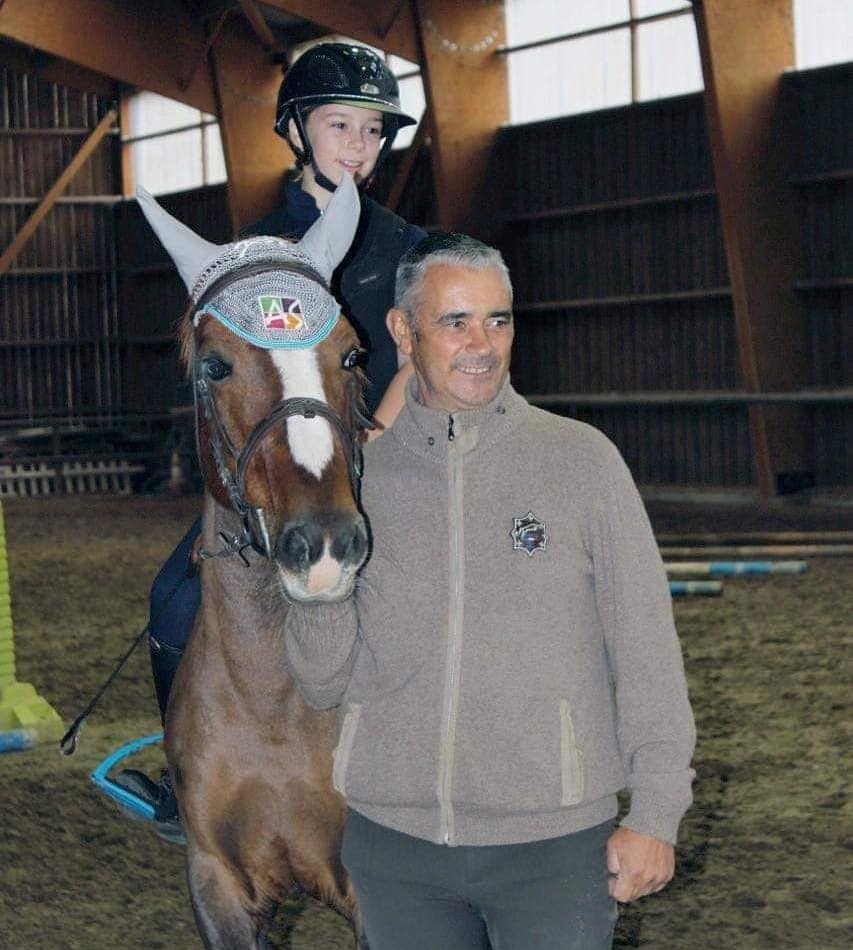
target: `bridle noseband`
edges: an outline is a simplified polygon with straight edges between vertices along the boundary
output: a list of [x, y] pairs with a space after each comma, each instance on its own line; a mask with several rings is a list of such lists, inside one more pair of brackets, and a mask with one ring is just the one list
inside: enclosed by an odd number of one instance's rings
[[[358, 502], [362, 469], [360, 430], [376, 428], [376, 423], [361, 412], [358, 406], [359, 382], [354, 373], [348, 383], [349, 425], [324, 402], [310, 397], [293, 397], [280, 401], [254, 427], [242, 446], [238, 448], [227, 431], [216, 408], [216, 403], [208, 381], [199, 376], [197, 356], [193, 347], [192, 359], [193, 391], [195, 404], [197, 453], [201, 459], [198, 419], [198, 403], [202, 407], [210, 429], [209, 442], [218, 474], [233, 507], [242, 520], [242, 534], [230, 536], [221, 531], [222, 548], [215, 552], [201, 551], [201, 558], [239, 556], [248, 568], [249, 562], [242, 552], [249, 547], [269, 559], [274, 558], [263, 509], [252, 507], [245, 499], [245, 481], [250, 462], [261, 443], [270, 430], [294, 416], [310, 419], [320, 416], [331, 424], [343, 447], [353, 496]], [[232, 283], [265, 273], [284, 270], [314, 281], [329, 292], [326, 281], [312, 267], [296, 262], [267, 261], [255, 263], [223, 275], [202, 294], [188, 316], [193, 323], [204, 310], [209, 301]], [[233, 461], [236, 477], [227, 463], [226, 452]]]

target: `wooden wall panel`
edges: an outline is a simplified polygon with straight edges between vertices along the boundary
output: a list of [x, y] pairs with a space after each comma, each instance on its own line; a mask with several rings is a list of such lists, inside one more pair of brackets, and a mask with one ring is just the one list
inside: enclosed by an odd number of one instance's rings
[[[796, 175], [793, 180], [803, 204], [802, 233], [804, 270], [797, 284], [807, 317], [809, 353], [809, 385], [817, 387], [853, 387], [853, 139], [849, 117], [853, 114], [853, 64], [848, 63], [785, 76], [782, 90], [791, 126], [798, 132], [794, 137]], [[816, 406], [809, 409], [811, 445], [816, 480], [819, 485], [850, 485], [853, 481], [853, 409], [848, 405]]]
[[[701, 96], [693, 95], [504, 130], [492, 160], [509, 211], [501, 243], [514, 279], [518, 335], [512, 376], [519, 389], [535, 399], [536, 394], [739, 389], [741, 385], [728, 279]], [[740, 407], [630, 406], [608, 409], [576, 406], [568, 411], [600, 427], [615, 440], [642, 483], [743, 485], [753, 481], [746, 410]]]
[[717, 288], [728, 284], [725, 262], [721, 252], [719, 220], [713, 200], [692, 200], [660, 206], [601, 210], [595, 213], [538, 221], [512, 222], [512, 235], [506, 239], [507, 257], [520, 299], [542, 302], [635, 294], [655, 294]]
[[[97, 149], [15, 259], [10, 270], [0, 278], [0, 411], [3, 419], [25, 423], [44, 417], [71, 419], [89, 413], [109, 414], [117, 410], [121, 397], [121, 381], [117, 371], [118, 343], [116, 332], [115, 251], [112, 196], [114, 192], [112, 138]], [[88, 93], [68, 89], [31, 74], [0, 68], [0, 246], [7, 247], [24, 223], [110, 105], [108, 101]], [[77, 196], [79, 204], [66, 201]]]
[[753, 484], [747, 417], [741, 409], [732, 407], [716, 408], [661, 407], [597, 409], [578, 406], [570, 415], [597, 427], [610, 437], [620, 449], [637, 482], [643, 485], [741, 487]]
[[[150, 229], [135, 201], [129, 201], [117, 210], [117, 229], [120, 251], [118, 266], [121, 305], [120, 321], [123, 340], [121, 365], [126, 405], [140, 411], [163, 412], [174, 406], [188, 406], [193, 399], [180, 358], [176, 332], [187, 303], [187, 292], [170, 259]], [[186, 192], [163, 196], [160, 200], [163, 207], [205, 238], [216, 243], [230, 242], [231, 226], [225, 185], [215, 185]]]
[[736, 343], [728, 300], [718, 299], [710, 302], [696, 301], [556, 311], [552, 313], [517, 313], [513, 379], [518, 388], [528, 394], [672, 390], [679, 391], [736, 389], [738, 384]]
[[688, 95], [626, 108], [609, 109], [555, 120], [533, 123], [504, 130], [493, 158], [491, 174], [503, 195], [504, 210], [509, 215], [604, 202], [620, 198], [652, 196], [714, 188], [704, 112], [699, 95]]
[[[492, 157], [493, 178], [504, 197], [506, 225], [500, 242], [514, 277], [518, 326], [513, 379], [527, 394], [659, 390], [742, 389], [727, 268], [701, 96], [693, 95], [508, 129], [503, 132]], [[798, 285], [807, 299], [810, 331], [809, 386], [850, 386], [852, 365], [850, 320], [851, 248], [850, 170], [853, 166], [848, 120], [853, 98], [850, 65], [786, 76], [783, 85], [798, 131], [800, 180], [791, 181], [791, 202], [806, 197], [801, 223], [807, 266]], [[602, 426], [616, 441], [643, 482], [734, 485], [755, 483], [746, 408], [626, 407], [605, 410], [576, 407], [575, 414]], [[848, 405], [810, 406], [810, 461], [818, 484], [850, 484], [853, 479]], [[668, 446], [681, 463], [675, 465], [653, 446]]]

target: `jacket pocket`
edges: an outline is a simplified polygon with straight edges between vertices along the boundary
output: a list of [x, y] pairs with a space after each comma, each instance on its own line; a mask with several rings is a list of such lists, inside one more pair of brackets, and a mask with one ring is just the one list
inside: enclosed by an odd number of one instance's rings
[[351, 704], [345, 716], [341, 729], [337, 745], [333, 752], [333, 765], [332, 778], [333, 786], [341, 795], [346, 795], [346, 775], [361, 712], [361, 704]]
[[584, 777], [583, 756], [581, 750], [577, 747], [569, 702], [566, 698], [560, 701], [561, 743], [561, 766], [562, 788], [561, 805], [566, 806], [578, 804], [583, 799], [584, 785]]

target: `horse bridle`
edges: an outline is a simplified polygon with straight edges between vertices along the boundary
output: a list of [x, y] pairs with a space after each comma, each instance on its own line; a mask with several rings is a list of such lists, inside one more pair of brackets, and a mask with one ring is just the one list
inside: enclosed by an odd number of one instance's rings
[[[249, 547], [271, 560], [273, 553], [263, 508], [252, 507], [245, 499], [245, 479], [252, 457], [269, 431], [293, 416], [309, 419], [322, 417], [331, 424], [343, 447], [353, 496], [358, 502], [362, 471], [361, 430], [377, 428], [375, 422], [363, 414], [358, 407], [359, 381], [356, 375], [352, 375], [348, 383], [349, 425], [323, 401], [308, 397], [291, 397], [276, 404], [252, 430], [241, 448], [237, 447], [222, 422], [208, 381], [199, 375], [197, 355], [193, 347], [192, 357], [193, 392], [195, 405], [197, 453], [201, 460], [198, 418], [198, 406], [200, 402], [210, 428], [209, 441], [218, 474], [234, 509], [242, 520], [242, 533], [232, 536], [219, 532], [224, 547], [215, 552], [201, 551], [201, 558], [222, 557], [238, 555], [247, 567], [250, 563], [242, 552]], [[224, 275], [212, 283], [195, 304], [188, 317], [193, 321], [204, 311], [209, 301], [233, 283], [265, 273], [287, 271], [311, 280], [330, 293], [326, 280], [310, 266], [292, 261], [257, 262]], [[236, 477], [227, 463], [226, 452], [233, 461]]]

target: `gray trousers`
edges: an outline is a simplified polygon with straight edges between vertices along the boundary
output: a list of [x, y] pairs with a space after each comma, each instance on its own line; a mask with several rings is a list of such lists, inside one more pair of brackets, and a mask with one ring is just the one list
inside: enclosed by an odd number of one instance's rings
[[341, 856], [354, 884], [371, 950], [600, 950], [611, 948], [617, 914], [615, 901], [609, 895], [605, 848], [614, 825], [612, 821], [568, 836], [517, 845], [444, 847], [388, 829], [349, 809]]

